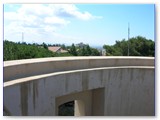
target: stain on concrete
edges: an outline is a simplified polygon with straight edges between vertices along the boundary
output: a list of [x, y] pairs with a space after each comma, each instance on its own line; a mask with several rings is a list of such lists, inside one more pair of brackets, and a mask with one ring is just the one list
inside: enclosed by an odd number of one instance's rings
[[88, 88], [88, 74], [90, 73], [86, 72], [82, 72], [82, 88], [83, 90], [87, 90]]
[[28, 93], [30, 96], [31, 93], [31, 89], [32, 91], [31, 86], [31, 82], [28, 82]]
[[91, 68], [92, 66], [92, 61], [90, 60], [88, 60], [88, 68]]
[[9, 111], [7, 107], [3, 106], [3, 116], [11, 116], [12, 115], [10, 111]]
[[104, 86], [105, 80], [104, 76], [105, 76], [104, 70], [101, 70], [101, 85]]
[[38, 87], [37, 83], [38, 85], [37, 81], [33, 81], [33, 98], [32, 96], [33, 100], [33, 104], [34, 108], [35, 111], [36, 103], [36, 99], [38, 96]]
[[44, 83], [44, 88], [46, 84], [46, 79], [43, 79]]
[[118, 59], [112, 60], [113, 62], [114, 63], [110, 66], [118, 65], [118, 63], [120, 63]]
[[119, 70], [119, 82], [120, 80], [119, 85], [119, 90], [122, 86], [123, 82], [122, 81], [123, 77], [122, 74], [123, 74], [122, 70]]
[[128, 73], [130, 76], [130, 81], [132, 81], [134, 77], [133, 74], [134, 74], [134, 70], [128, 69], [129, 73]]
[[107, 70], [108, 74], [108, 81], [109, 81], [111, 77], [111, 73], [110, 70]]
[[141, 75], [141, 79], [142, 83], [143, 83], [145, 79], [144, 78], [145, 74], [145, 70], [144, 69], [140, 69], [139, 75], [140, 74]]
[[22, 83], [20, 86], [21, 100], [21, 108], [22, 114], [23, 116], [27, 116], [28, 114], [28, 83]]
[[65, 79], [66, 77], [65, 84], [65, 90], [67, 93], [68, 89], [68, 86], [69, 74], [65, 74]]
[[109, 115], [111, 115], [112, 111], [111, 113], [112, 108], [111, 110], [112, 106], [112, 104], [110, 103], [112, 103], [111, 100], [112, 101], [111, 97], [112, 98], [111, 92], [108, 92], [107, 98], [108, 96], [107, 100], [111, 99], [110, 100], [109, 102], [108, 100], [106, 104], [107, 104], [106, 111], [106, 113]]

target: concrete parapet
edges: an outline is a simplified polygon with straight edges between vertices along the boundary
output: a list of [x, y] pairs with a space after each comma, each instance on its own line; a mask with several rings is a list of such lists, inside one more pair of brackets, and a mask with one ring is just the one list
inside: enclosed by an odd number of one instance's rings
[[28, 77], [28, 76], [44, 74], [49, 73], [64, 71], [73, 70], [85, 69], [92, 68], [108, 67], [121, 66], [154, 66], [154, 58], [152, 57], [55, 57], [51, 58], [47, 58], [31, 59], [22, 60], [6, 61], [4, 63], [4, 82], [20, 78], [24, 77]]
[[[26, 60], [18, 62], [19, 63], [13, 61], [5, 62], [4, 68], [4, 79], [8, 77], [4, 83], [4, 115], [8, 115], [19, 116], [24, 115], [53, 116], [57, 115], [58, 106], [66, 102], [74, 100], [75, 102], [75, 116], [87, 115], [91, 116], [95, 115], [106, 116], [155, 116], [155, 88], [154, 73], [155, 75], [154, 66], [154, 58], [136, 57], [121, 57], [88, 57], [88, 59], [85, 57], [76, 58], [74, 59], [69, 57], [68, 59], [62, 58], [64, 59], [56, 58], [40, 59], [38, 63], [38, 59], [30, 60], [27, 62]], [[16, 71], [21, 65], [26, 67], [21, 68], [22, 73], [22, 77], [19, 75], [12, 79], [9, 75], [13, 76], [17, 74], [20, 70]], [[15, 73], [10, 74], [6, 77], [5, 77], [10, 66]], [[31, 75], [31, 72], [27, 75], [24, 74], [29, 69], [34, 71]], [[30, 67], [35, 64], [40, 67], [31, 69]], [[46, 70], [50, 65], [51, 69], [50, 70]], [[52, 67], [52, 65], [57, 65], [57, 67]], [[5, 69], [6, 66], [8, 69]]]

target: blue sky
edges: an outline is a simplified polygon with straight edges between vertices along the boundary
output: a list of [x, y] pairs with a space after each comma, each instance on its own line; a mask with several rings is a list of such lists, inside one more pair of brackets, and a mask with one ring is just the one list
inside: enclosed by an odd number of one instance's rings
[[22, 31], [24, 35], [24, 41], [30, 43], [36, 42], [37, 43], [42, 43], [42, 42], [54, 44], [58, 43], [63, 44], [69, 45], [73, 43], [78, 44], [76, 43], [82, 42], [88, 44], [92, 46], [102, 46], [105, 44], [111, 45], [115, 44], [115, 41], [118, 40], [127, 39], [128, 35], [127, 31], [128, 29], [128, 21], [130, 24], [130, 37], [135, 37], [139, 35], [150, 39], [154, 40], [154, 19], [155, 21], [154, 14], [154, 4], [4, 4], [4, 39], [10, 40], [15, 42], [22, 41]]

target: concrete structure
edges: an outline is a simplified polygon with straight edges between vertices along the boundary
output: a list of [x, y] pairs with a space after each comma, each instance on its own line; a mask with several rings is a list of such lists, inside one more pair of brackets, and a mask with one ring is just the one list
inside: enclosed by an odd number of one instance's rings
[[102, 56], [106, 56], [106, 51], [107, 50], [103, 49], [101, 51]]
[[26, 115], [53, 116], [58, 115], [58, 106], [64, 103], [71, 101], [75, 101], [75, 116], [94, 116], [92, 115], [101, 116], [151, 116], [155, 115], [155, 95], [154, 88], [155, 84], [154, 77], [155, 72], [154, 69], [154, 57], [58, 57], [56, 58], [44, 58], [40, 59], [20, 60], [10, 61], [4, 62], [4, 115]]
[[85, 44], [82, 42], [81, 42], [77, 44], [76, 43], [76, 47], [78, 47], [82, 48], [88, 45], [86, 44]]

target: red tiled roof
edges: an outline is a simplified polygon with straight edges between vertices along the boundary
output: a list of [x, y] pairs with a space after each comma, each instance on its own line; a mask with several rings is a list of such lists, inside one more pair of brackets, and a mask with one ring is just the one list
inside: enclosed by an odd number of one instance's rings
[[60, 47], [48, 47], [49, 50], [53, 52], [56, 52], [60, 49], [62, 48]]
[[48, 47], [48, 51], [49, 50], [53, 52], [57, 52], [59, 49], [61, 53], [69, 52], [67, 51], [62, 49], [61, 47], [54, 46], [52, 47]]

